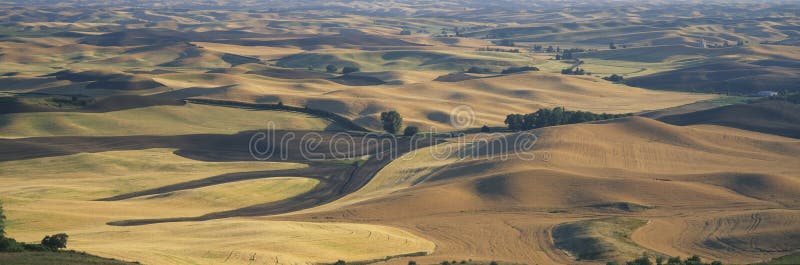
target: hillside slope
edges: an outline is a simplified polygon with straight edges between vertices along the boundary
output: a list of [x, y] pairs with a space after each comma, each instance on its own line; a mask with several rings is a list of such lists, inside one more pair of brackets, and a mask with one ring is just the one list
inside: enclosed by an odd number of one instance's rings
[[[534, 130], [538, 138], [532, 151], [511, 151], [490, 145], [463, 146], [469, 155], [478, 147], [477, 156], [459, 160], [459, 149], [439, 149], [435, 153], [452, 150], [444, 161], [421, 154], [411, 158], [406, 172], [420, 172], [412, 174], [381, 173], [374, 180], [390, 192], [377, 191], [369, 185], [360, 191], [332, 204], [281, 218], [296, 219], [321, 218], [394, 225], [429, 236], [438, 246], [433, 256], [417, 260], [430, 261], [492, 256], [499, 260], [545, 264], [576, 262], [551, 243], [551, 230], [555, 225], [594, 218], [599, 214], [624, 216], [651, 221], [645, 227], [660, 232], [671, 231], [676, 241], [661, 236], [634, 234], [632, 241], [650, 251], [672, 255], [702, 254], [704, 258], [736, 263], [752, 262], [786, 254], [800, 246], [793, 238], [800, 233], [797, 226], [791, 224], [800, 214], [794, 209], [800, 205], [800, 179], [793, 173], [800, 169], [794, 162], [800, 151], [800, 140], [750, 132], [724, 127], [679, 127], [640, 117], [632, 117], [603, 123], [560, 126]], [[769, 215], [772, 221], [755, 227], [786, 235], [752, 244], [737, 244], [733, 249], [713, 242], [729, 242], [705, 233], [682, 232], [689, 229], [680, 225], [683, 221], [700, 219], [723, 220], [730, 214], [747, 212]], [[724, 235], [745, 241], [747, 226], [734, 226]], [[490, 150], [510, 155], [505, 159], [499, 156], [489, 157]], [[785, 209], [776, 214], [761, 211], [765, 208]], [[623, 259], [639, 251], [617, 251], [628, 254], [613, 257]], [[505, 139], [513, 140], [519, 135], [508, 135]], [[764, 253], [761, 248], [769, 248], [772, 252]]]
[[668, 123], [678, 125], [688, 125], [709, 124], [725, 126], [795, 138], [800, 138], [800, 105], [788, 103], [784, 101], [771, 100], [752, 104], [739, 104], [719, 107], [717, 108], [683, 114], [672, 115], [659, 118], [659, 120]]

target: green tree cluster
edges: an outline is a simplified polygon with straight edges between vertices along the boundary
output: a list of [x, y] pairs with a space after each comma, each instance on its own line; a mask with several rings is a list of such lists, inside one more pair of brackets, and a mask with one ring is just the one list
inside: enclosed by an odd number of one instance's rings
[[380, 117], [384, 130], [389, 133], [395, 134], [399, 132], [402, 125], [402, 117], [397, 111], [391, 110], [393, 111], [383, 112], [380, 115]]
[[[679, 257], [671, 257], [666, 260], [666, 264], [663, 257], [657, 257], [654, 264], [647, 255], [631, 261], [626, 262], [625, 265], [723, 265], [723, 263], [719, 261], [713, 261], [709, 263], [704, 263], [699, 256], [695, 255], [684, 260]], [[605, 264], [607, 265], [620, 265], [616, 262], [612, 261]]]
[[530, 66], [524, 66], [522, 67], [510, 67], [504, 70], [502, 70], [501, 74], [509, 74], [522, 72], [529, 71], [539, 71], [539, 68]]
[[580, 111], [570, 111], [566, 110], [562, 107], [556, 107], [552, 109], [543, 108], [533, 113], [523, 114], [511, 114], [507, 115], [505, 122], [509, 129], [514, 130], [528, 130], [543, 127], [578, 123], [616, 118], [628, 116], [632, 114], [610, 114], [606, 113], [598, 114], [590, 112]]
[[587, 72], [583, 69], [578, 67], [573, 68], [568, 68], [562, 69], [561, 73], [563, 74], [572, 75], [591, 75], [591, 72]]

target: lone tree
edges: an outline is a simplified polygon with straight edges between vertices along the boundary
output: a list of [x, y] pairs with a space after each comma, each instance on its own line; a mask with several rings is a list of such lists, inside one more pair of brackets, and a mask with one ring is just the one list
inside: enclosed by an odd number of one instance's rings
[[381, 119], [384, 131], [394, 134], [397, 133], [402, 125], [402, 118], [400, 114], [396, 111], [392, 110], [393, 111], [383, 112], [381, 114]]
[[357, 67], [350, 66], [346, 66], [342, 68], [342, 74], [346, 74], [355, 72], [359, 72], [361, 70]]
[[52, 250], [57, 250], [62, 248], [66, 248], [67, 244], [68, 235], [64, 233], [58, 233], [60, 234], [51, 235], [53, 236], [48, 235], [43, 238], [41, 242], [42, 245]]
[[404, 136], [411, 136], [415, 135], [419, 133], [419, 128], [415, 126], [409, 126], [404, 129]]
[[326, 71], [329, 73], [334, 73], [338, 71], [338, 69], [335, 65], [331, 64], [330, 64], [326, 66]]

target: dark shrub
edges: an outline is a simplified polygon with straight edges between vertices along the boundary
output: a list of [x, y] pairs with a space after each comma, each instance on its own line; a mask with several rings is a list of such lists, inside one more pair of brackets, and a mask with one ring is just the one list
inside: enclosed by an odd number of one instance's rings
[[326, 66], [326, 71], [329, 73], [335, 73], [339, 70], [338, 69], [335, 65], [330, 64]]
[[405, 128], [404, 132], [404, 136], [411, 136], [415, 135], [419, 132], [419, 128], [415, 126], [409, 126]]
[[61, 233], [50, 236], [50, 235], [45, 236], [42, 240], [40, 244], [48, 248], [53, 250], [57, 250], [62, 248], [66, 248], [67, 245], [68, 235], [64, 233]]
[[344, 74], [355, 73], [353, 72], [358, 72], [361, 70], [357, 67], [350, 66], [346, 66], [342, 68], [342, 73]]

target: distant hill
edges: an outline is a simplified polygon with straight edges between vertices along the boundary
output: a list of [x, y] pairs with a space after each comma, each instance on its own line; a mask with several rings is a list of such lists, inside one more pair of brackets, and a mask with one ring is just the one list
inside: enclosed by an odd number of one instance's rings
[[739, 62], [723, 62], [707, 64], [658, 73], [645, 76], [630, 78], [625, 83], [632, 86], [655, 89], [700, 92], [729, 93], [752, 94], [762, 90], [769, 90], [778, 91], [782, 90], [799, 91], [800, 75], [797, 70], [797, 66], [778, 60], [771, 60], [767, 61], [758, 61], [761, 65]]
[[161, 45], [181, 42], [200, 41], [207, 41], [249, 38], [267, 37], [268, 35], [237, 30], [227, 31], [186, 32], [166, 29], [143, 28], [145, 29], [131, 29], [98, 35], [93, 35], [85, 37], [81, 40], [81, 44], [86, 44], [98, 46], [130, 46], [153, 45]]
[[86, 89], [103, 89], [126, 90], [143, 90], [164, 87], [161, 83], [157, 82], [150, 78], [138, 75], [133, 75], [125, 73], [113, 71], [107, 71], [93, 70], [81, 71], [66, 70], [46, 75], [48, 76], [53, 76], [59, 80], [68, 80], [74, 82], [91, 82], [86, 85]]
[[730, 105], [716, 108], [683, 114], [665, 116], [658, 120], [675, 125], [685, 125], [708, 124], [719, 125], [795, 138], [800, 138], [800, 105], [788, 103], [783, 101], [771, 100], [750, 104], [742, 104]]

